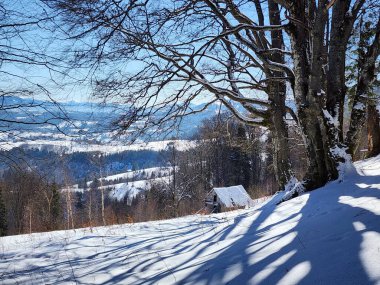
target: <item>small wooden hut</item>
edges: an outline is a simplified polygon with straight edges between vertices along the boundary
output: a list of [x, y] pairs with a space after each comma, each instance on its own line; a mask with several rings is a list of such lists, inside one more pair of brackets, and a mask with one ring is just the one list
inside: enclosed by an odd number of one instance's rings
[[254, 202], [248, 194], [242, 185], [237, 185], [239, 186], [223, 187], [213, 188], [208, 194], [205, 201], [205, 205], [208, 210], [213, 213], [217, 213], [234, 209], [249, 207], [253, 206]]

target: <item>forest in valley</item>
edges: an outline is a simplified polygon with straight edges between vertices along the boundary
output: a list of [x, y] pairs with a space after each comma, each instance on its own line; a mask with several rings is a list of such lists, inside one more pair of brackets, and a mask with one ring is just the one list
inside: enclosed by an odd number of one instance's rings
[[[13, 150], [11, 156], [23, 158], [24, 166], [21, 162], [2, 173], [0, 208], [3, 214], [2, 227], [2, 235], [10, 235], [53, 230], [136, 222], [170, 218], [191, 214], [203, 210], [206, 195], [214, 186], [235, 185], [243, 185], [253, 199], [274, 194], [277, 190], [275, 177], [273, 171], [273, 154], [267, 144], [270, 139], [268, 131], [258, 127], [248, 127], [237, 121], [226, 112], [204, 122], [195, 136], [196, 146], [183, 152], [170, 145], [161, 152], [149, 151], [132, 151], [107, 155], [99, 153], [74, 153], [64, 155], [42, 150]], [[170, 168], [170, 176], [175, 178], [168, 181], [155, 181], [149, 189], [130, 199], [126, 197], [120, 200], [112, 199], [106, 189], [103, 201], [100, 186], [101, 173], [125, 173], [141, 170], [138, 175], [124, 179], [102, 180], [102, 186], [112, 185], [116, 183], [132, 183], [141, 179], [153, 180], [164, 175], [160, 173], [147, 175], [144, 170], [151, 167]], [[302, 142], [294, 129], [294, 140], [298, 146], [293, 149], [293, 160], [301, 172], [306, 162], [298, 160], [297, 156], [302, 154]], [[63, 191], [64, 188], [76, 184], [85, 191]]]

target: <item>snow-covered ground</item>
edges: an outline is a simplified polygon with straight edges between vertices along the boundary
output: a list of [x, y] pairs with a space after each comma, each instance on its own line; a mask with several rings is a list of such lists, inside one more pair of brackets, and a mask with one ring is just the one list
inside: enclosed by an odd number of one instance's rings
[[121, 201], [126, 197], [128, 203], [131, 203], [133, 198], [134, 198], [141, 193], [145, 191], [149, 191], [151, 188], [153, 183], [169, 183], [169, 176], [165, 177], [157, 178], [154, 179], [142, 180], [132, 182], [122, 183], [115, 184], [107, 186], [102, 187], [109, 190], [109, 197], [114, 200]]
[[168, 140], [147, 142], [131, 144], [122, 144], [120, 141], [116, 144], [90, 144], [86, 142], [80, 142], [72, 140], [45, 140], [39, 139], [37, 140], [23, 141], [2, 143], [0, 147], [4, 150], [9, 150], [18, 147], [38, 149], [47, 149], [51, 151], [58, 152], [72, 153], [77, 152], [100, 152], [109, 154], [127, 151], [139, 151], [143, 150], [160, 151], [165, 150], [170, 145], [174, 145], [178, 151], [184, 151], [194, 147], [195, 145], [195, 141], [185, 140]]
[[333, 182], [322, 188], [275, 206], [276, 196], [249, 209], [211, 215], [195, 215], [177, 219], [97, 228], [36, 234], [0, 238], [0, 284], [232, 284], [380, 284], [380, 157], [354, 164], [357, 169], [346, 175], [343, 183]]
[[[174, 168], [170, 167], [153, 167], [151, 168], [147, 168], [139, 170], [126, 172], [118, 174], [107, 176], [103, 178], [104, 180], [109, 181], [121, 179], [131, 179], [137, 176], [141, 176], [150, 177], [153, 175], [156, 177], [163, 176], [168, 176], [172, 170]], [[91, 182], [88, 182], [89, 186]]]
[[[131, 203], [133, 198], [134, 198], [139, 194], [145, 191], [150, 190], [153, 182], [160, 183], [168, 183], [170, 179], [171, 172], [173, 168], [171, 167], [153, 167], [139, 170], [126, 172], [118, 174], [107, 176], [100, 179], [102, 181], [116, 181], [116, 183], [99, 187], [100, 190], [102, 188], [108, 191], [108, 195], [111, 199], [119, 201], [124, 200], [122, 199], [127, 198], [129, 203]], [[80, 192], [84, 193], [85, 189], [81, 188], [77, 184], [71, 186], [63, 188], [62, 191]], [[134, 179], [135, 181], [124, 182], [122, 183], [118, 183], [118, 179]], [[88, 181], [87, 185], [89, 191], [92, 181]], [[140, 180], [136, 180], [137, 177]]]

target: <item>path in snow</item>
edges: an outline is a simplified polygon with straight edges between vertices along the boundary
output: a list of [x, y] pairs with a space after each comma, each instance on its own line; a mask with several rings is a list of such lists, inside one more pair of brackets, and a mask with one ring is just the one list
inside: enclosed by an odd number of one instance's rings
[[0, 239], [0, 284], [200, 284], [380, 284], [380, 156], [356, 164], [357, 171], [347, 174], [344, 183], [333, 182], [321, 189], [301, 196], [276, 206], [270, 201], [247, 210], [204, 216], [192, 216], [176, 219], [136, 224], [96, 228], [91, 233], [89, 229], [7, 237]]

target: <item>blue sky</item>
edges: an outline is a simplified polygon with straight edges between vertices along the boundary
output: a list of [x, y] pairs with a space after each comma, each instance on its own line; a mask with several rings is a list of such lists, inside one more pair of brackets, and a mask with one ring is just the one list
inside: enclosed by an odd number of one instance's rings
[[[28, 65], [11, 62], [4, 62], [1, 67], [1, 74], [0, 87], [4, 89], [24, 89], [37, 84], [47, 89], [55, 100], [72, 101], [85, 101], [94, 100], [91, 96], [92, 91], [90, 85], [88, 74], [89, 69], [74, 70], [64, 66], [64, 62], [58, 62], [59, 67], [51, 66], [51, 68], [39, 65]], [[61, 57], [74, 42], [66, 41], [66, 36], [58, 29], [61, 27], [53, 27], [51, 21], [45, 21], [40, 26], [32, 25], [28, 30], [21, 33], [16, 37], [7, 43], [14, 48], [19, 48], [34, 51], [48, 57]], [[8, 9], [16, 11], [8, 21], [29, 21], [28, 17], [46, 17], [46, 15], [52, 16], [52, 13], [45, 14], [45, 7], [37, 0], [17, 0], [15, 1], [6, 1], [5, 4]], [[116, 73], [118, 68], [132, 72], [140, 68], [141, 64], [135, 61], [123, 62], [119, 66], [115, 65], [101, 70], [97, 70], [97, 75], [101, 76], [111, 71]], [[196, 99], [194, 103], [203, 103], [210, 100], [207, 94], [202, 97]], [[46, 98], [44, 92], [37, 92], [35, 97], [42, 98]], [[170, 93], [176, 86], [173, 84], [165, 91]], [[54, 28], [58, 28], [57, 30], [53, 31]], [[59, 72], [63, 71], [64, 75]]]

